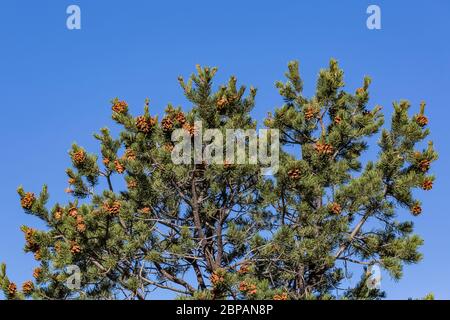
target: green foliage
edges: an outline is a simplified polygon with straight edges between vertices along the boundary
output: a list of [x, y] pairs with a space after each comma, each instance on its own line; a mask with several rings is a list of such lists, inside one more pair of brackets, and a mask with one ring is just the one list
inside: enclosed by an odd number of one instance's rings
[[[385, 128], [380, 105], [368, 109], [370, 79], [366, 77], [354, 94], [344, 91], [343, 72], [335, 60], [331, 60], [328, 68], [320, 71], [315, 96], [308, 98], [303, 95], [303, 85], [297, 62], [289, 62], [286, 82], [275, 83], [285, 103], [265, 120], [266, 127], [280, 130], [282, 146], [279, 171], [270, 179], [261, 176], [259, 165], [244, 165], [196, 163], [177, 165], [171, 161], [172, 130], [182, 128], [193, 137], [200, 133], [194, 122], [201, 119], [204, 129], [257, 128], [250, 114], [255, 103], [256, 89], [238, 85], [235, 76], [216, 89], [213, 82], [217, 69], [197, 66], [197, 72], [186, 81], [180, 76], [179, 81], [192, 110], [185, 114], [180, 107], [168, 105], [161, 121], [152, 114], [149, 99], [145, 102], [143, 114], [137, 117], [130, 115], [127, 102], [112, 99], [112, 119], [123, 128], [118, 138], [113, 138], [106, 127], [94, 136], [101, 145], [101, 160], [74, 143], [69, 153], [73, 167], [66, 170], [70, 186], [67, 191], [73, 199], [64, 205], [56, 204], [47, 210], [49, 196], [45, 185], [38, 197], [20, 187], [18, 191], [24, 211], [44, 221], [48, 227], [40, 231], [24, 226], [25, 251], [33, 253], [39, 265], [34, 271], [34, 281], [17, 288], [8, 278], [3, 264], [0, 273], [0, 285], [7, 299], [104, 299], [117, 298], [144, 299], [155, 289], [173, 291], [182, 299], [380, 299], [385, 293], [367, 288], [366, 266], [378, 264], [396, 279], [401, 278], [404, 265], [420, 261], [422, 255], [417, 251], [423, 242], [413, 231], [413, 223], [404, 219], [400, 208], [405, 208], [418, 216], [422, 211], [415, 189], [431, 190], [435, 177], [429, 173], [430, 164], [438, 158], [431, 141], [424, 150], [419, 146], [429, 133], [423, 102], [419, 112], [411, 117], [408, 113], [410, 106], [407, 101], [395, 102], [390, 126]], [[375, 159], [364, 163], [360, 158], [369, 147], [368, 138], [380, 133], [379, 152]], [[66, 285], [71, 276], [65, 268], [69, 265], [78, 265], [82, 275], [80, 288], [70, 289]], [[348, 264], [361, 265], [362, 279], [355, 287], [347, 287]], [[125, 187], [112, 186], [119, 177], [123, 179]], [[106, 182], [107, 189], [102, 190], [101, 178]]]

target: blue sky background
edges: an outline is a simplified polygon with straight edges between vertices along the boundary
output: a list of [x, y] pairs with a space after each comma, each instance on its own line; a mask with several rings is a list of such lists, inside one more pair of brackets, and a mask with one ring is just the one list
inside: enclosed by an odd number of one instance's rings
[[[450, 203], [448, 198], [450, 187], [449, 109], [450, 67], [450, 4], [449, 0], [415, 1], [407, 0], [385, 1], [342, 0], [288, 1], [187, 1], [39, 0], [1, 0], [0, 5], [0, 134], [2, 141], [0, 164], [1, 172], [0, 195], [0, 261], [6, 262], [12, 279], [20, 283], [29, 278], [35, 265], [32, 255], [23, 253], [23, 235], [18, 228], [23, 224], [41, 226], [37, 219], [23, 214], [15, 189], [22, 183], [27, 190], [39, 191], [43, 183], [48, 183], [52, 203], [66, 201], [67, 178], [64, 171], [70, 163], [67, 151], [74, 140], [91, 151], [99, 151], [98, 145], [92, 134], [105, 125], [117, 132], [110, 117], [110, 99], [117, 96], [128, 101], [134, 114], [141, 112], [145, 97], [150, 97], [152, 112], [161, 113], [168, 102], [190, 109], [177, 82], [177, 75], [188, 76], [198, 64], [220, 67], [217, 81], [224, 81], [233, 73], [240, 83], [256, 86], [259, 90], [253, 115], [259, 121], [282, 102], [274, 86], [274, 81], [282, 79], [288, 60], [299, 59], [307, 95], [312, 95], [319, 68], [326, 67], [331, 57], [337, 58], [345, 72], [348, 89], [352, 91], [361, 85], [364, 74], [373, 78], [370, 103], [383, 105], [386, 113], [391, 114], [391, 101], [408, 98], [416, 109], [422, 99], [427, 100], [432, 137], [440, 156], [432, 171], [438, 176], [434, 189], [423, 196], [424, 214], [415, 220], [416, 230], [426, 241], [422, 249], [425, 258], [420, 264], [406, 267], [403, 279], [396, 283], [385, 276], [381, 285], [391, 299], [421, 297], [431, 291], [440, 299], [450, 299]], [[366, 8], [371, 4], [380, 5], [382, 12], [382, 30], [372, 31], [366, 28]], [[80, 5], [82, 12], [82, 29], [70, 31], [66, 27], [66, 7], [71, 4]], [[401, 212], [400, 218], [411, 218], [407, 213]]]

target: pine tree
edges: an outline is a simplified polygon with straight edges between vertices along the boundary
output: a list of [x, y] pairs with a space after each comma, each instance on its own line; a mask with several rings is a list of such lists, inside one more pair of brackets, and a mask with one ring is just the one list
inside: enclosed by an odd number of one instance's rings
[[[370, 79], [366, 78], [362, 87], [353, 94], [344, 91], [343, 72], [333, 59], [328, 69], [320, 71], [316, 94], [311, 98], [304, 97], [297, 62], [290, 62], [286, 83], [278, 82], [277, 88], [286, 103], [265, 121], [267, 127], [280, 130], [282, 146], [279, 171], [272, 178], [262, 177], [260, 166], [248, 163], [242, 165], [206, 163], [174, 164], [170, 157], [174, 146], [171, 136], [174, 129], [184, 129], [193, 141], [207, 129], [214, 128], [225, 134], [226, 129], [254, 129], [257, 125], [250, 115], [255, 102], [256, 89], [237, 85], [237, 78], [230, 77], [229, 82], [214, 89], [213, 80], [217, 68], [199, 67], [186, 83], [180, 76], [179, 81], [187, 99], [194, 107], [187, 113], [169, 104], [161, 121], [151, 113], [150, 103], [146, 99], [143, 115], [131, 116], [127, 103], [116, 98], [112, 102], [112, 119], [123, 128], [118, 138], [113, 138], [106, 127], [94, 136], [101, 144], [101, 159], [75, 144], [69, 153], [73, 165], [67, 171], [71, 201], [48, 208], [49, 196], [46, 185], [38, 195], [19, 188], [20, 203], [25, 212], [41, 219], [48, 227], [43, 231], [23, 225], [26, 252], [32, 252], [39, 265], [31, 272], [34, 277], [19, 287], [8, 278], [4, 264], [0, 271], [0, 285], [7, 299], [100, 299], [121, 298], [144, 299], [155, 289], [172, 291], [181, 299], [361, 299], [381, 298], [383, 293], [363, 286], [368, 277], [364, 271], [360, 284], [352, 288], [344, 287], [347, 264], [366, 266], [378, 263], [396, 279], [401, 278], [403, 265], [421, 260], [418, 250], [423, 241], [413, 233], [413, 222], [398, 220], [399, 207], [408, 208], [414, 216], [422, 213], [420, 202], [412, 195], [415, 188], [431, 190], [435, 178], [429, 174], [430, 164], [438, 158], [431, 143], [422, 151], [417, 147], [429, 133], [423, 103], [418, 114], [408, 117], [409, 102], [395, 103], [390, 129], [382, 129], [384, 119], [379, 106], [367, 111]], [[363, 164], [359, 158], [368, 148], [367, 138], [381, 131], [377, 160]], [[81, 270], [81, 287], [69, 289], [67, 283], [71, 275], [65, 268], [76, 264]], [[202, 120], [202, 128], [195, 127], [198, 120]]]

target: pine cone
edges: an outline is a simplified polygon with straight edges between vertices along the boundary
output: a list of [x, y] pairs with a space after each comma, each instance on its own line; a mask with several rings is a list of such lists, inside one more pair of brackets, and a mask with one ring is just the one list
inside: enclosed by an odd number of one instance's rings
[[68, 181], [69, 185], [71, 185], [75, 184], [76, 180], [73, 178], [69, 178]]
[[26, 248], [30, 251], [33, 252], [38, 252], [40, 248], [38, 242], [37, 244], [34, 238], [34, 237], [36, 233], [36, 230], [31, 228], [26, 228], [25, 231]]
[[338, 215], [341, 213], [342, 209], [340, 205], [341, 204], [336, 203], [332, 203], [330, 207], [330, 210], [333, 214]]
[[114, 164], [116, 171], [120, 174], [121, 174], [125, 171], [125, 167], [121, 164], [119, 160], [116, 159], [114, 162]]
[[171, 131], [173, 128], [173, 122], [171, 118], [167, 117], [165, 117], [162, 121], [161, 123], [163, 131]]
[[246, 281], [241, 281], [243, 282], [240, 282], [239, 286], [239, 290], [242, 292], [246, 292], [248, 289], [248, 285]]
[[432, 189], [433, 187], [433, 181], [428, 179], [426, 180], [422, 183], [422, 189], [428, 191]]
[[181, 125], [183, 125], [186, 121], [186, 119], [184, 113], [180, 111], [179, 113], [178, 111], [175, 117], [175, 120]]
[[109, 165], [110, 161], [108, 158], [103, 158], [103, 160], [102, 161], [105, 166]]
[[40, 276], [42, 272], [42, 269], [38, 267], [39, 268], [35, 268], [33, 272], [33, 277], [36, 279], [38, 279]]
[[80, 150], [73, 153], [73, 160], [76, 165], [82, 165], [86, 159], [86, 155], [84, 151], [82, 150]]
[[32, 228], [26, 228], [25, 233], [25, 239], [27, 243], [33, 243], [34, 241], [34, 235], [36, 234], [36, 230]]
[[152, 210], [148, 207], [143, 207], [145, 208], [142, 208], [138, 210], [139, 212], [140, 213], [146, 215], [148, 215], [151, 211]]
[[340, 124], [342, 120], [341, 117], [337, 116], [334, 118], [334, 123], [338, 125], [339, 124]]
[[28, 192], [27, 192], [23, 198], [21, 200], [21, 204], [22, 208], [29, 210], [31, 209], [36, 199], [34, 193]]
[[15, 283], [11, 282], [10, 282], [7, 288], [8, 295], [11, 297], [15, 296], [17, 292], [17, 287]]
[[305, 119], [308, 121], [314, 118], [316, 114], [316, 112], [313, 107], [309, 106], [308, 106], [305, 111]]
[[425, 172], [429, 170], [431, 162], [428, 160], [425, 159], [420, 161], [418, 167], [419, 165], [419, 169], [423, 172]]
[[128, 108], [128, 104], [124, 101], [116, 101], [112, 107], [112, 110], [117, 113], [125, 114], [127, 112]]
[[217, 106], [218, 110], [223, 110], [225, 106], [229, 103], [227, 98], [226, 95], [223, 95], [217, 102]]
[[288, 175], [291, 179], [296, 180], [300, 178], [300, 173], [301, 175], [300, 169], [291, 169], [288, 173]]
[[222, 284], [224, 281], [224, 277], [214, 272], [213, 272], [210, 278], [212, 284], [215, 286]]
[[417, 205], [414, 205], [411, 209], [412, 214], [415, 216], [417, 216], [421, 214], [422, 213], [422, 209], [420, 205], [416, 204]]
[[334, 150], [333, 146], [330, 145], [330, 144], [318, 142], [315, 146], [316, 151], [321, 155], [329, 155], [333, 154]]
[[137, 182], [133, 179], [134, 180], [129, 180], [127, 183], [128, 190], [129, 189], [133, 189], [137, 187]]
[[172, 144], [168, 143], [164, 145], [164, 150], [169, 153], [171, 153], [174, 147]]
[[365, 89], [361, 87], [356, 90], [356, 94], [359, 95], [363, 94], [365, 91]]
[[54, 215], [54, 219], [59, 220], [61, 220], [63, 213], [62, 209], [60, 208], [59, 208], [55, 211]]
[[422, 115], [418, 115], [416, 119], [416, 123], [421, 127], [423, 127], [427, 125], [428, 123], [428, 118], [426, 116]]
[[136, 158], [136, 156], [133, 150], [128, 148], [127, 150], [126, 148], [125, 154], [125, 158], [129, 161], [134, 161]]
[[70, 250], [72, 254], [77, 254], [81, 252], [81, 247], [75, 242], [73, 242]]
[[40, 250], [37, 250], [34, 254], [34, 256], [35, 260], [39, 261], [42, 258]]
[[239, 274], [244, 275], [242, 274], [247, 274], [249, 272], [250, 266], [248, 263], [244, 263], [238, 271]]
[[138, 116], [136, 119], [136, 123], [137, 129], [141, 132], [146, 134], [149, 133], [152, 127], [150, 120], [145, 116]]
[[273, 300], [288, 300], [288, 296], [287, 293], [283, 293], [279, 295], [274, 295]]
[[118, 215], [121, 207], [121, 203], [120, 202], [116, 200], [111, 204], [108, 203], [104, 203], [103, 208], [109, 215]]
[[34, 289], [34, 285], [32, 281], [27, 281], [22, 284], [22, 291], [25, 295], [29, 295]]
[[84, 223], [78, 223], [76, 226], [76, 230], [81, 233], [85, 232], [86, 228], [86, 224]]
[[242, 281], [239, 286], [239, 290], [242, 292], [246, 293], [249, 295], [253, 295], [257, 293], [257, 289], [255, 285], [254, 284], [250, 284], [245, 281]]
[[187, 131], [191, 136], [193, 136], [198, 132], [196, 132], [197, 130], [194, 125], [193, 125], [186, 123], [183, 125], [183, 129]]
[[69, 216], [70, 216], [74, 218], [76, 218], [78, 214], [78, 211], [76, 207], [71, 207], [68, 212]]

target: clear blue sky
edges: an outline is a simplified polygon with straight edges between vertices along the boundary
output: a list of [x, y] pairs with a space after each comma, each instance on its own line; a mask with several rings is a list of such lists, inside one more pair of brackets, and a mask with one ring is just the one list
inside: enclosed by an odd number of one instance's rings
[[[441, 158], [432, 169], [438, 177], [434, 189], [423, 197], [424, 214], [415, 220], [417, 232], [425, 239], [423, 263], [405, 268], [403, 279], [397, 283], [384, 276], [382, 287], [392, 299], [424, 296], [427, 292], [434, 292], [439, 299], [450, 298], [450, 202], [448, 196], [450, 188], [449, 108], [450, 68], [450, 2], [446, 0], [420, 1], [368, 1], [360, 0], [270, 1], [196, 1], [28, 0], [0, 0], [0, 134], [2, 138], [0, 198], [0, 260], [8, 264], [10, 276], [18, 283], [30, 277], [35, 263], [32, 256], [23, 253], [23, 234], [18, 230], [21, 224], [40, 226], [36, 219], [22, 213], [15, 189], [22, 183], [27, 190], [38, 191], [43, 183], [48, 183], [52, 202], [66, 200], [67, 179], [64, 170], [69, 164], [67, 151], [74, 140], [92, 151], [98, 151], [98, 145], [91, 135], [103, 126], [114, 127], [110, 117], [109, 99], [118, 96], [128, 101], [134, 114], [139, 112], [146, 97], [150, 98], [153, 112], [161, 113], [168, 102], [190, 109], [177, 83], [177, 75], [189, 76], [196, 63], [219, 67], [219, 81], [234, 73], [240, 82], [258, 87], [259, 91], [254, 116], [258, 121], [282, 102], [274, 87], [274, 81], [281, 78], [290, 59], [299, 59], [307, 95], [312, 93], [319, 68], [326, 66], [331, 57], [338, 59], [345, 72], [349, 90], [357, 89], [366, 73], [372, 77], [371, 105], [381, 104], [389, 114], [392, 100], [408, 99], [417, 107], [421, 99], [427, 100], [432, 136]], [[366, 9], [370, 3], [380, 5], [382, 12], [382, 30], [372, 32], [366, 28]], [[82, 12], [82, 29], [71, 31], [66, 28], [66, 7], [71, 4], [80, 5]], [[399, 216], [410, 218], [405, 212]]]

